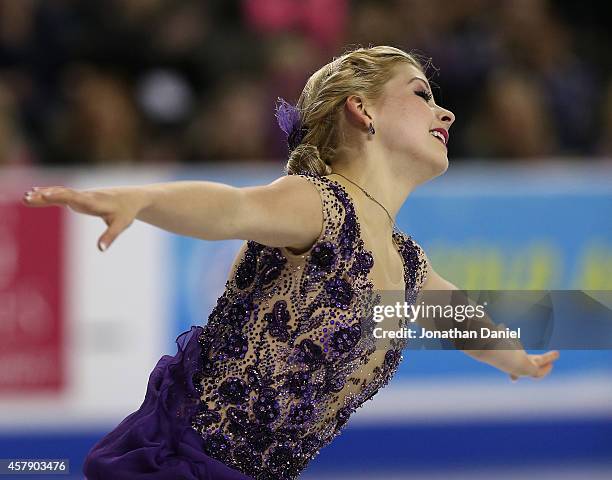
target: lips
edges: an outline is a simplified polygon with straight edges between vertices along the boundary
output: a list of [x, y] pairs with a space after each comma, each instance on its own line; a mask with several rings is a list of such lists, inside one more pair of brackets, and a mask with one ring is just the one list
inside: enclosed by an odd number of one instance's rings
[[449, 134], [444, 128], [435, 128], [431, 130], [431, 132], [436, 131], [440, 133], [444, 138], [444, 142], [443, 142], [445, 146], [448, 144]]

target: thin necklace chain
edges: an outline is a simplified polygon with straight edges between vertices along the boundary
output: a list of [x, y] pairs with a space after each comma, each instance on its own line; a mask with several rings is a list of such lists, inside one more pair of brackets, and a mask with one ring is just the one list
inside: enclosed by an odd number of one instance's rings
[[392, 224], [392, 229], [397, 229], [397, 226], [395, 222], [391, 216], [386, 208], [372, 196], [364, 189], [360, 186], [354, 182], [343, 175], [337, 172], [331, 172], [342, 177], [357, 187], [369, 198], [380, 206], [386, 213]]

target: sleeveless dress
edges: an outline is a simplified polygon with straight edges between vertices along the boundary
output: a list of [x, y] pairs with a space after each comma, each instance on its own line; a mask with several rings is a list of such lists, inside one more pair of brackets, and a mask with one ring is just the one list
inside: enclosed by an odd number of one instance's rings
[[[143, 404], [89, 451], [83, 469], [87, 479], [218, 480], [295, 480], [308, 464], [342, 429], [353, 412], [385, 386], [399, 367], [405, 340], [392, 341], [387, 350], [379, 351], [363, 334], [364, 298], [371, 298], [373, 284], [368, 276], [374, 264], [372, 253], [364, 247], [353, 202], [342, 185], [325, 176], [299, 174], [317, 188], [322, 200], [323, 222], [321, 234], [308, 251], [297, 255], [287, 248], [271, 247], [247, 240], [238, 253], [223, 291], [204, 326], [193, 326], [177, 338], [178, 354], [161, 358], [151, 374]], [[405, 300], [413, 303], [426, 278], [426, 261], [421, 247], [407, 235], [395, 229], [392, 236], [404, 263]]]

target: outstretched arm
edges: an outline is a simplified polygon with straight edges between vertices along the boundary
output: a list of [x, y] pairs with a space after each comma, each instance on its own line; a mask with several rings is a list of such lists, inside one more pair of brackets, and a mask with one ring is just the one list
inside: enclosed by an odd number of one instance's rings
[[[551, 372], [555, 360], [559, 358], [559, 351], [550, 351], [544, 354], [538, 355], [527, 354], [523, 349], [512, 349], [508, 350], [502, 349], [488, 349], [486, 350], [461, 350], [466, 354], [482, 362], [492, 365], [500, 370], [509, 374], [511, 379], [515, 381], [522, 376], [529, 376], [535, 378], [540, 378], [545, 376]], [[427, 277], [422, 290], [448, 291], [459, 290], [459, 288], [439, 275], [433, 268], [427, 256], [425, 255], [427, 266]]]
[[298, 249], [307, 247], [315, 241], [321, 231], [323, 221], [321, 199], [315, 188], [305, 179], [292, 175], [281, 177], [268, 185], [239, 188], [220, 183], [207, 181], [183, 181], [135, 186], [80, 190], [59, 186], [33, 189], [24, 196], [24, 204], [33, 207], [42, 207], [54, 205], [67, 206], [76, 212], [101, 217], [109, 227], [97, 242], [107, 247], [136, 219], [177, 234], [208, 240], [236, 239], [253, 240], [266, 245], [278, 247], [284, 246]]

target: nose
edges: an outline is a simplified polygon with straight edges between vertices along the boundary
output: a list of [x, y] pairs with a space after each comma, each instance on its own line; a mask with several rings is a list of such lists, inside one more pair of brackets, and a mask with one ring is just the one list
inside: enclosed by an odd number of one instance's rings
[[438, 107], [438, 111], [437, 116], [441, 122], [443, 122], [447, 123], [448, 129], [454, 123], [455, 119], [455, 115], [449, 110], [445, 109], [441, 107]]

